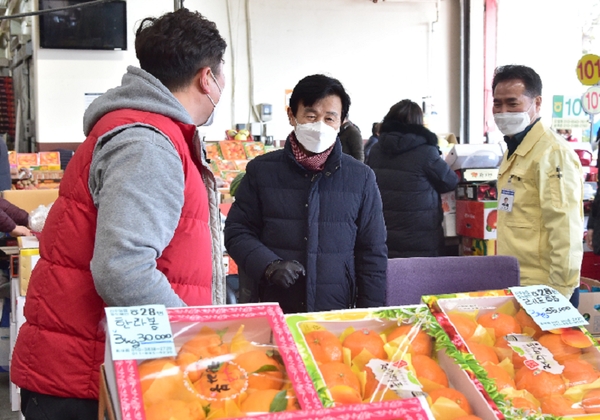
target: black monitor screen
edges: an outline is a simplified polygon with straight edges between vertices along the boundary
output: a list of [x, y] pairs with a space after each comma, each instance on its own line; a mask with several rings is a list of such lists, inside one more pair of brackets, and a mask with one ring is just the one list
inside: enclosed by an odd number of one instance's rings
[[[67, 49], [91, 49], [114, 50], [127, 50], [126, 1], [115, 1], [58, 11], [40, 15], [39, 19], [40, 31], [40, 46], [44, 48]], [[47, 10], [85, 3], [90, 0], [39, 0], [39, 10]]]

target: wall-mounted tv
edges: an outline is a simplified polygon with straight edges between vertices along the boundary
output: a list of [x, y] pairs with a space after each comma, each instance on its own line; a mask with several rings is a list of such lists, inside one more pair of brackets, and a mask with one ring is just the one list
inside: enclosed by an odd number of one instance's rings
[[[127, 44], [126, 1], [114, 1], [79, 7], [39, 15], [40, 43], [41, 48], [69, 49], [127, 50]], [[39, 11], [83, 4], [90, 0], [39, 0]]]

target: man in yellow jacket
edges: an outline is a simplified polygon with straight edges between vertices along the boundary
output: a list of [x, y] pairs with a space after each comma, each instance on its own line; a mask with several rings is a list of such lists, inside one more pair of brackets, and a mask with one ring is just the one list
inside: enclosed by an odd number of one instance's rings
[[583, 176], [580, 161], [566, 141], [540, 121], [540, 115], [542, 82], [538, 74], [528, 66], [510, 65], [496, 68], [492, 86], [494, 98], [493, 112], [496, 124], [505, 137], [507, 148], [500, 167], [498, 180], [499, 202], [509, 204], [498, 208], [497, 235], [497, 251], [499, 255], [513, 255], [519, 260], [522, 286], [543, 284], [553, 287], [577, 305], [580, 277], [580, 269], [583, 256]]

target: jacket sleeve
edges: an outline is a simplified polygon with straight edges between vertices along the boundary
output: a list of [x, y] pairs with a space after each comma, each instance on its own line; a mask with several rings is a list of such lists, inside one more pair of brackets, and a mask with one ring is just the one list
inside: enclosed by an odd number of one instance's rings
[[260, 233], [263, 227], [261, 202], [258, 194], [256, 162], [251, 160], [246, 168], [246, 173], [237, 189], [235, 200], [226, 218], [224, 234], [225, 238], [225, 246], [229, 254], [252, 281], [260, 282], [267, 267], [272, 262], [281, 258], [260, 241]]
[[[581, 166], [569, 150], [558, 149], [550, 151], [547, 155], [542, 156], [538, 164], [538, 173], [542, 223], [547, 231], [550, 251], [549, 285], [568, 297], [579, 284], [580, 276], [580, 270], [583, 254], [583, 182]], [[546, 283], [546, 279], [540, 279], [541, 283]]]
[[365, 191], [357, 223], [358, 227], [355, 248], [355, 259], [356, 281], [358, 290], [357, 299], [357, 308], [383, 306], [385, 302], [387, 279], [387, 264], [388, 260], [386, 243], [387, 235], [383, 214], [381, 196], [375, 180], [375, 175], [369, 168], [365, 184]]
[[28, 213], [24, 210], [14, 205], [4, 198], [0, 198], [0, 232], [10, 233], [15, 229], [17, 225], [24, 226], [28, 226], [29, 218]]
[[117, 134], [109, 133], [108, 138], [100, 138], [90, 166], [89, 189], [98, 211], [94, 251], [90, 267], [97, 292], [109, 306], [127, 306], [149, 304], [163, 304], [168, 307], [186, 306], [174, 291], [165, 275], [157, 269], [156, 261], [170, 242], [178, 225], [183, 204], [184, 179], [182, 162], [173, 145], [162, 133], [148, 127], [130, 127]]
[[454, 190], [459, 180], [458, 176], [440, 156], [436, 148], [428, 147], [429, 159], [429, 163], [425, 168], [426, 175], [430, 182], [436, 190], [440, 194]]

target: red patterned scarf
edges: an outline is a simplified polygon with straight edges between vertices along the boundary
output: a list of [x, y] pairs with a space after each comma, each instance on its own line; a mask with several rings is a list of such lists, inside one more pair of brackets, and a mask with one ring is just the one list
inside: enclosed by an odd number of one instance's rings
[[291, 143], [292, 151], [297, 162], [301, 165], [306, 169], [312, 171], [322, 171], [329, 156], [335, 144], [323, 152], [322, 153], [309, 156], [301, 149], [297, 139], [294, 132], [291, 132], [287, 139]]

